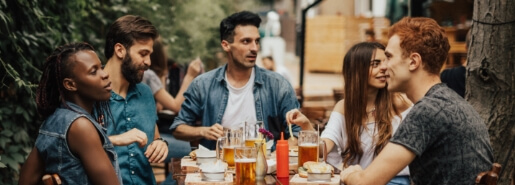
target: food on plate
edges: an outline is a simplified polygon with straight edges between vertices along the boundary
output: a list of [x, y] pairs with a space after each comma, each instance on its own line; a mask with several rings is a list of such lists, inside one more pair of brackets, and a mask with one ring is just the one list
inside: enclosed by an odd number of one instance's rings
[[189, 155], [193, 160], [196, 160], [196, 152], [198, 149], [194, 150], [189, 153]]
[[334, 168], [330, 165], [324, 162], [320, 162], [308, 161], [303, 164], [303, 166], [298, 168], [298, 173], [300, 177], [307, 178], [309, 172], [310, 173], [331, 173], [333, 176], [334, 172]]

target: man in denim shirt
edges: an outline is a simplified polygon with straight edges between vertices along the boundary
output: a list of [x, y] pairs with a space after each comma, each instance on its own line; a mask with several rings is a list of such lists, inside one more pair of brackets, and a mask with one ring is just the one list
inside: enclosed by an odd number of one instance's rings
[[[272, 72], [256, 66], [255, 64], [259, 48], [260, 37], [258, 29], [261, 20], [256, 14], [246, 11], [233, 14], [220, 22], [221, 45], [228, 58], [227, 64], [209, 72], [197, 77], [184, 94], [185, 100], [179, 113], [170, 129], [176, 138], [186, 140], [196, 140], [201, 139], [201, 144], [211, 149], [215, 148], [215, 141], [223, 135], [223, 127], [229, 128], [242, 127], [244, 121], [263, 120], [266, 129], [271, 131], [277, 139], [281, 131], [285, 131], [285, 136], [289, 136], [285, 118], [286, 112], [299, 106], [294, 90], [287, 80], [277, 73]], [[201, 121], [201, 127], [194, 127], [197, 120]], [[295, 133], [300, 129], [294, 126]]]
[[104, 68], [110, 76], [112, 89], [110, 101], [111, 112], [115, 123], [107, 126], [107, 133], [111, 141], [114, 145], [119, 158], [119, 165], [122, 176], [123, 184], [157, 184], [150, 163], [162, 163], [167, 156], [168, 152], [167, 143], [161, 139], [156, 124], [157, 118], [155, 101], [152, 92], [148, 86], [141, 83], [144, 72], [150, 65], [150, 55], [153, 51], [153, 43], [157, 35], [157, 31], [150, 21], [138, 16], [126, 15], [116, 20], [110, 27], [106, 36], [105, 55], [108, 60]]

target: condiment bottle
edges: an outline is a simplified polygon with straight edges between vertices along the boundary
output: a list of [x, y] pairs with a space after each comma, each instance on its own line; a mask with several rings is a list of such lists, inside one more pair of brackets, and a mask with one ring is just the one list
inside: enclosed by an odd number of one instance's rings
[[277, 173], [277, 177], [289, 177], [289, 149], [287, 140], [284, 140], [283, 132], [281, 132], [281, 139], [277, 141], [276, 150]]

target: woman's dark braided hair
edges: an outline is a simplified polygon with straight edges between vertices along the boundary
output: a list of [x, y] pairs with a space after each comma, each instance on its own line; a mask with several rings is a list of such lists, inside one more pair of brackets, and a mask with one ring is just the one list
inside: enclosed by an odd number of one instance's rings
[[[36, 92], [36, 97], [37, 111], [44, 120], [53, 113], [62, 103], [67, 108], [73, 111], [76, 111], [66, 104], [65, 95], [65, 89], [62, 82], [63, 82], [64, 78], [73, 77], [72, 70], [75, 65], [74, 57], [70, 57], [79, 51], [88, 50], [94, 51], [93, 47], [87, 43], [84, 42], [80, 43], [75, 43], [63, 45], [56, 48], [50, 56], [46, 59], [39, 85]], [[93, 115], [102, 123], [103, 117], [111, 118], [111, 114], [109, 106], [109, 101], [99, 101], [94, 104], [94, 111]]]

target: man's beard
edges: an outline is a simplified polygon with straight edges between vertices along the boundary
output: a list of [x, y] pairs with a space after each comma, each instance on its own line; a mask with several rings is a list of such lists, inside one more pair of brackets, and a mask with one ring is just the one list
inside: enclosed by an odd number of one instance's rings
[[130, 53], [127, 53], [125, 58], [122, 61], [121, 70], [122, 74], [129, 83], [132, 84], [140, 83], [141, 82], [143, 77], [143, 72], [140, 76], [138, 73], [140, 69], [147, 70], [148, 68], [149, 67], [145, 66], [141, 68], [136, 68], [138, 67], [134, 65], [132, 59], [129, 54]]

